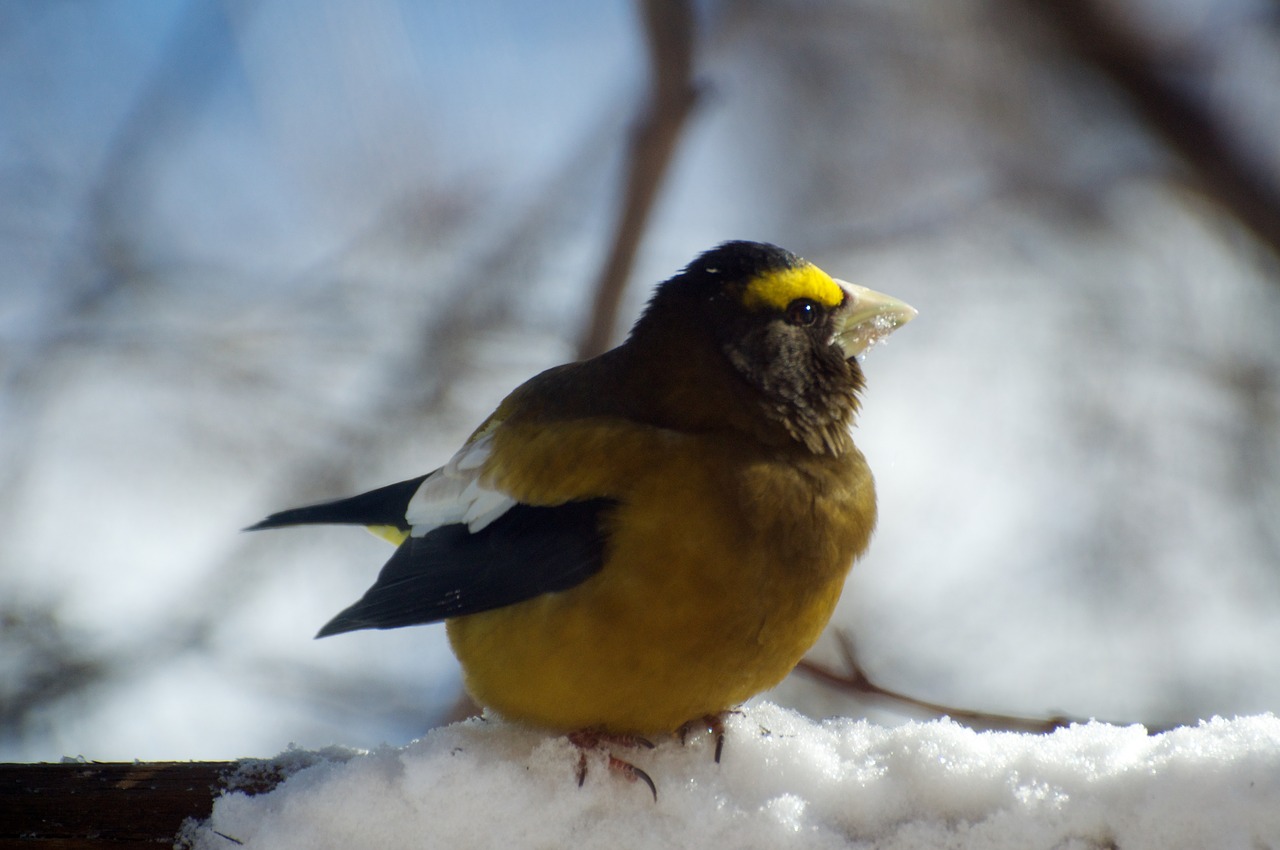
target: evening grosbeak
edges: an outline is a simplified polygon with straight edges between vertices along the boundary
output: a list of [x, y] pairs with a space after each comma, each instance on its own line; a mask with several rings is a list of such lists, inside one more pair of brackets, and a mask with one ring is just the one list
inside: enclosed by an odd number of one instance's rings
[[852, 562], [865, 550], [877, 518], [872, 474], [849, 434], [865, 379], [856, 356], [916, 314], [897, 299], [834, 279], [799, 256], [767, 243], [730, 242], [706, 252], [658, 288], [624, 343], [596, 358], [550, 368], [516, 388], [444, 466], [426, 475], [339, 501], [275, 513], [252, 528], [339, 522], [367, 526], [399, 545], [369, 591], [320, 629], [319, 636], [443, 621], [474, 700], [507, 718], [566, 732], [581, 730], [621, 737], [668, 733], [693, 720], [716, 715], [781, 681], [814, 643], [834, 610]]

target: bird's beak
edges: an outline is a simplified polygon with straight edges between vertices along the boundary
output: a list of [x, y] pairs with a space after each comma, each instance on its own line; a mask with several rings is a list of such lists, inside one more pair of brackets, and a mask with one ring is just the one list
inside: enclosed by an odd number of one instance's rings
[[846, 291], [846, 300], [837, 319], [837, 326], [835, 340], [849, 359], [857, 356], [915, 317], [918, 313], [915, 309], [900, 300], [876, 291], [840, 280], [835, 281]]

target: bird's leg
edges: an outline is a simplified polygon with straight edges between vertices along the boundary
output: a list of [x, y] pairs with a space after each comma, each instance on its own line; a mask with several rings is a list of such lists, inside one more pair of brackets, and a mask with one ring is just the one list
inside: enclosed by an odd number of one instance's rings
[[715, 763], [720, 763], [725, 737], [725, 718], [732, 713], [739, 713], [735, 708], [714, 714], [709, 714], [686, 722], [677, 731], [682, 745], [686, 742], [687, 736], [692, 732], [698, 729], [704, 729], [715, 737], [716, 743], [714, 754]]
[[608, 733], [597, 729], [586, 729], [568, 733], [567, 738], [580, 752], [576, 773], [578, 785], [583, 786], [587, 771], [587, 750], [600, 750], [605, 753], [609, 770], [618, 772], [630, 782], [641, 780], [648, 786], [656, 803], [657, 795], [655, 783], [646, 772], [627, 761], [616, 757], [608, 748], [612, 746], [653, 749], [655, 745], [647, 739], [637, 735]]

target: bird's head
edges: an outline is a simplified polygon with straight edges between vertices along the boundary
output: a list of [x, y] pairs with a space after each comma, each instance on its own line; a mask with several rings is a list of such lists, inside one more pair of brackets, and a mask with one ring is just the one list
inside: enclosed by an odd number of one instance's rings
[[669, 346], [673, 330], [690, 337], [707, 336], [741, 384], [737, 397], [756, 414], [814, 452], [840, 453], [849, 443], [848, 428], [858, 407], [857, 394], [864, 382], [857, 356], [915, 316], [916, 311], [901, 300], [833, 278], [811, 263], [777, 246], [752, 242], [728, 242], [701, 255], [675, 277], [660, 285], [632, 337], [642, 339], [649, 328], [663, 328]]

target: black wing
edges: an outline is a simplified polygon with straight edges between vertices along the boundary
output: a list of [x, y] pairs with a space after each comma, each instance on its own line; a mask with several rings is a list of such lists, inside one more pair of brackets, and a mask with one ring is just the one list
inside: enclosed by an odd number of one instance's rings
[[428, 623], [502, 607], [546, 593], [572, 588], [600, 570], [605, 560], [604, 514], [617, 503], [612, 499], [592, 499], [551, 507], [515, 505], [481, 531], [472, 534], [464, 523], [442, 526], [421, 537], [409, 537], [380, 571], [378, 579], [359, 601], [342, 611], [319, 631], [317, 638], [362, 629], [387, 629]]

